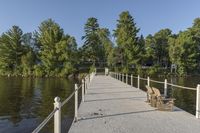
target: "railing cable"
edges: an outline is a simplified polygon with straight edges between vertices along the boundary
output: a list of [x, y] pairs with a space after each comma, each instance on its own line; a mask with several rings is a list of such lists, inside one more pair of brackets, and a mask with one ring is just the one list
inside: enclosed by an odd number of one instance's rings
[[38, 133], [49, 121], [54, 115], [55, 113], [58, 109], [59, 108], [55, 108], [43, 121], [32, 133]]

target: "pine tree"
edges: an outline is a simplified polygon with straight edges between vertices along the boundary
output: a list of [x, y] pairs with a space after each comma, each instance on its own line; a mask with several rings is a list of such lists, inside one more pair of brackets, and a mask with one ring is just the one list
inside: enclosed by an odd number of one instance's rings
[[128, 71], [129, 66], [134, 64], [135, 65], [139, 65], [139, 61], [141, 60], [141, 47], [138, 42], [138, 38], [137, 35], [139, 31], [140, 30], [136, 27], [136, 23], [134, 22], [134, 18], [132, 17], [128, 11], [123, 11], [119, 16], [119, 20], [117, 20], [117, 27], [115, 31], [114, 30], [114, 35], [116, 38], [116, 42], [119, 48], [122, 50], [123, 54], [123, 59], [122, 66], [125, 67], [125, 71]]
[[41, 63], [37, 66], [35, 68], [36, 70], [36, 74], [40, 75], [44, 69], [44, 73], [48, 76], [66, 76], [74, 71], [72, 60], [72, 54], [71, 54], [76, 48], [76, 43], [74, 38], [68, 35], [65, 35], [63, 29], [56, 23], [51, 19], [42, 22], [40, 26], [39, 25], [39, 30], [36, 34], [36, 38], [38, 46], [39, 52], [39, 58]]
[[23, 33], [21, 29], [17, 26], [13, 26], [10, 30], [2, 34], [1, 38], [0, 39], [0, 68], [1, 74], [8, 74], [17, 75], [21, 74], [20, 70], [21, 58], [24, 53], [25, 49], [24, 45], [22, 43], [22, 39]]
[[98, 33], [99, 27], [98, 20], [95, 18], [91, 17], [90, 19], [89, 17], [86, 23], [84, 28], [85, 34], [82, 38], [83, 40], [84, 38], [84, 44], [82, 48], [83, 55], [86, 60], [88, 61], [92, 61], [94, 65], [96, 62], [100, 62], [103, 61], [104, 57], [103, 50], [104, 52], [103, 45], [101, 43]]

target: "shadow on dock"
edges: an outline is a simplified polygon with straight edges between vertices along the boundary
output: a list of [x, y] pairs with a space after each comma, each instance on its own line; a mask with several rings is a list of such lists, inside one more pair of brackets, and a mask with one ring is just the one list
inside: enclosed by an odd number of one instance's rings
[[114, 92], [110, 92], [96, 93], [91, 93], [93, 92], [86, 94], [88, 95], [92, 95], [105, 94], [116, 94], [120, 93], [118, 94], [126, 93], [135, 92], [139, 92], [137, 91], [112, 91]]
[[101, 101], [105, 101], [118, 100], [140, 100], [145, 98], [147, 97], [131, 97], [127, 98], [116, 98], [102, 99], [88, 100], [84, 102], [90, 102]]
[[152, 109], [154, 110], [147, 110], [141, 111], [129, 112], [121, 113], [106, 115], [101, 114], [99, 115], [90, 117], [84, 118], [79, 119], [78, 121], [88, 120], [101, 118], [112, 117], [120, 116], [125, 115], [129, 115], [141, 113], [146, 113], [156, 111], [156, 109]]

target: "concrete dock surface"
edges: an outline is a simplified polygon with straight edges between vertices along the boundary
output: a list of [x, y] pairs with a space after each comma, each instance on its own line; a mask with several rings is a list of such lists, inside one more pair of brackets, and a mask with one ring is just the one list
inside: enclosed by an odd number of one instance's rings
[[73, 123], [68, 133], [200, 133], [200, 119], [196, 119], [195, 116], [180, 109], [175, 107], [174, 111], [172, 112], [159, 111], [149, 105], [146, 101], [146, 93], [140, 90], [115, 79], [109, 76], [95, 76], [90, 85], [85, 96], [85, 102], [81, 102], [78, 112], [78, 121]]

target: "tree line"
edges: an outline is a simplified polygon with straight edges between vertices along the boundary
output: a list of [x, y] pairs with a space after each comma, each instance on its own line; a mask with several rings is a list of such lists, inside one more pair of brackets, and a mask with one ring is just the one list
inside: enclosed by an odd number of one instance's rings
[[40, 76], [38, 77], [46, 76], [65, 77], [77, 71], [80, 67], [86, 65], [83, 63], [88, 62], [91, 69], [97, 66], [107, 66], [115, 71], [128, 72], [132, 71], [136, 73], [140, 73], [144, 72], [149, 75], [157, 73], [170, 73], [169, 69], [173, 65], [176, 69], [175, 73], [179, 75], [195, 74], [199, 73], [200, 61], [200, 18], [195, 19], [192, 26], [185, 30], [181, 31], [177, 34], [173, 34], [171, 30], [167, 28], [166, 29], [162, 29], [153, 35], [150, 34], [144, 38], [142, 34], [139, 34], [140, 28], [138, 28], [133, 17], [128, 11], [125, 11], [120, 14], [116, 23], [116, 27], [113, 31], [113, 35], [106, 27], [100, 27], [97, 18], [92, 17], [87, 19], [84, 29], [85, 34], [81, 37], [84, 42], [82, 46], [78, 48], [75, 38], [67, 34], [65, 34], [63, 29], [59, 25], [51, 19], [46, 20], [41, 23], [36, 31], [32, 33], [24, 33], [18, 26], [14, 26], [9, 30], [0, 36], [0, 75], [29, 76]]
[[33, 33], [24, 33], [18, 26], [14, 26], [9, 30], [1, 35], [0, 40], [0, 75], [19, 76], [39, 76], [37, 77], [48, 76], [65, 77], [74, 71], [74, 66], [76, 62], [77, 45], [74, 37], [64, 33], [63, 29], [56, 23], [51, 19], [49, 19], [42, 22], [38, 28], [38, 30]]

